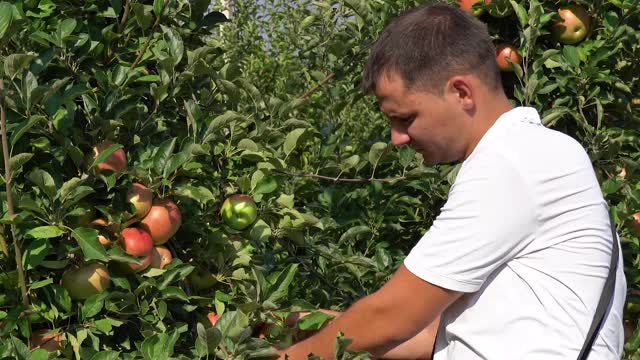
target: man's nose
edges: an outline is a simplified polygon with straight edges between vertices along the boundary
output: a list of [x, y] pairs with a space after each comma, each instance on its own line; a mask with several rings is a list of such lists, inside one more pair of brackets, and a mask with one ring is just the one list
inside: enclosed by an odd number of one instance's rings
[[391, 139], [392, 143], [396, 146], [398, 146], [406, 144], [410, 141], [410, 138], [408, 134], [404, 131], [392, 127], [391, 130]]

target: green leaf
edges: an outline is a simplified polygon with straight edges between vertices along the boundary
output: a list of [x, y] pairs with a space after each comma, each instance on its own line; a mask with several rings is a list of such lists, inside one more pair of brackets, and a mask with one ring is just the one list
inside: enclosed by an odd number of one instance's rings
[[91, 168], [103, 162], [117, 150], [123, 148], [123, 145], [115, 143], [114, 143], [107, 148], [103, 151], [96, 157], [91, 165]]
[[347, 241], [355, 238], [360, 235], [367, 234], [371, 234], [371, 230], [368, 226], [362, 225], [359, 226], [355, 226], [350, 228], [344, 233], [343, 233], [338, 242], [338, 244], [342, 244]]
[[325, 313], [321, 311], [315, 311], [310, 314], [302, 318], [298, 322], [298, 327], [302, 330], [308, 331], [309, 330], [319, 330], [324, 326], [326, 322], [334, 318], [334, 316]]
[[53, 279], [51, 278], [47, 278], [47, 279], [31, 283], [28, 287], [29, 290], [33, 290], [44, 287], [48, 285], [53, 284]]
[[38, 238], [30, 242], [28, 247], [25, 250], [23, 256], [23, 266], [28, 270], [33, 269], [39, 266], [52, 249], [52, 247], [46, 239], [42, 238]]
[[39, 239], [54, 238], [63, 235], [65, 231], [57, 226], [41, 226], [36, 228], [29, 230], [25, 235], [32, 238]]
[[38, 348], [32, 353], [31, 354], [31, 360], [45, 360], [49, 359], [49, 354], [47, 350], [42, 348]]
[[23, 165], [32, 158], [34, 154], [30, 153], [22, 153], [14, 156], [9, 160], [9, 162], [11, 169], [12, 173], [16, 173], [20, 171]]
[[180, 196], [185, 196], [204, 204], [210, 201], [214, 201], [216, 199], [213, 194], [210, 190], [202, 186], [197, 187], [189, 184], [185, 185], [181, 185], [175, 188], [175, 193]]
[[163, 300], [164, 299], [170, 300], [173, 299], [178, 299], [183, 301], [188, 302], [188, 298], [185, 292], [181, 288], [173, 286], [171, 286], [164, 288], [161, 292]]
[[30, 181], [37, 185], [47, 196], [51, 199], [55, 198], [57, 192], [55, 183], [52, 177], [49, 173], [44, 170], [40, 169], [36, 169], [31, 172], [28, 177]]
[[158, 17], [162, 14], [161, 13], [163, 8], [163, 1], [165, 0], [154, 0], [153, 5], [153, 11], [157, 18]]
[[237, 341], [241, 334], [248, 328], [249, 324], [249, 319], [246, 314], [240, 311], [229, 311], [222, 314], [216, 323], [215, 328], [219, 329], [222, 334], [222, 339], [226, 338]]
[[89, 359], [92, 360], [118, 360], [120, 357], [120, 352], [112, 351], [103, 351], [96, 353]]
[[0, 40], [4, 39], [7, 32], [11, 25], [13, 19], [13, 15], [14, 7], [11, 3], [5, 2], [0, 2]]
[[28, 121], [23, 122], [17, 126], [15, 130], [11, 132], [11, 147], [14, 147], [20, 138], [37, 123], [47, 119], [43, 116], [39, 115], [31, 116]]
[[278, 184], [275, 178], [271, 177], [264, 177], [259, 180], [253, 189], [253, 193], [256, 194], [263, 194], [270, 193], [276, 190], [278, 186]]
[[387, 144], [383, 142], [376, 142], [371, 146], [368, 157], [370, 163], [375, 167], [378, 163], [384, 154], [384, 153], [387, 149]]
[[159, 171], [164, 170], [166, 165], [172, 154], [176, 143], [176, 138], [171, 138], [173, 139], [168, 139], [163, 142], [157, 149], [155, 153], [153, 162], [154, 164], [154, 168]]
[[163, 174], [163, 178], [167, 179], [175, 171], [180, 167], [184, 165], [191, 157], [191, 153], [187, 151], [183, 151], [172, 155], [167, 163], [166, 163]]
[[60, 201], [64, 203], [65, 200], [71, 191], [72, 191], [82, 184], [84, 180], [77, 177], [75, 177], [65, 182], [62, 186], [58, 191], [56, 195], [56, 199], [60, 199]]
[[285, 153], [286, 156], [288, 157], [291, 152], [295, 149], [298, 144], [300, 138], [306, 131], [306, 129], [302, 128], [297, 128], [299, 129], [295, 129], [287, 134], [284, 144], [283, 149]]
[[274, 284], [270, 288], [271, 292], [265, 301], [277, 304], [278, 301], [284, 298], [288, 295], [289, 286], [293, 280], [297, 272], [299, 264], [295, 263], [288, 266], [280, 275]]
[[164, 274], [163, 279], [158, 285], [157, 288], [161, 290], [165, 289], [168, 285], [175, 281], [182, 280], [186, 278], [195, 268], [193, 265], [186, 264], [182, 264], [169, 270]]
[[12, 79], [21, 71], [29, 66], [31, 62], [35, 57], [35, 55], [29, 54], [9, 54], [4, 60], [4, 71], [5, 75]]
[[579, 53], [576, 47], [570, 45], [566, 45], [563, 49], [563, 55], [564, 57], [570, 65], [574, 68], [578, 68], [580, 63], [580, 58]]
[[360, 158], [360, 156], [356, 154], [349, 157], [343, 160], [340, 164], [340, 169], [343, 171], [349, 170], [359, 164]]
[[184, 46], [183, 41], [179, 33], [174, 29], [169, 27], [161, 26], [164, 32], [164, 38], [169, 48], [170, 56], [174, 61], [173, 66], [176, 66], [181, 60], [183, 56], [184, 50]]
[[61, 43], [58, 45], [62, 45], [62, 41], [63, 42], [72, 34], [76, 27], [77, 23], [75, 19], [71, 18], [67, 18], [60, 23], [58, 25], [56, 34], [57, 38]]
[[91, 296], [85, 300], [82, 306], [81, 312], [83, 319], [89, 319], [97, 315], [103, 308], [105, 299], [109, 292], [104, 292], [97, 294]]
[[142, 263], [138, 257], [125, 253], [121, 247], [110, 247], [107, 253], [108, 255], [109, 261], [123, 262], [124, 263], [140, 265]]
[[97, 239], [98, 234], [98, 230], [94, 229], [80, 227], [73, 230], [72, 235], [76, 240], [80, 246], [84, 254], [84, 260], [86, 261], [96, 259], [104, 262], [108, 262], [107, 252]]
[[259, 242], [263, 242], [267, 241], [272, 234], [271, 229], [268, 224], [261, 219], [258, 219], [251, 229], [250, 236], [253, 241]]

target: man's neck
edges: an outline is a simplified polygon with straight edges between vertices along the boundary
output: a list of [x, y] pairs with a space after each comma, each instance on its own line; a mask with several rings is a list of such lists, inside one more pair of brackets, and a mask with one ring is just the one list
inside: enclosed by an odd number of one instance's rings
[[479, 99], [481, 100], [480, 104], [491, 104], [488, 106], [480, 106], [474, 117], [472, 132], [472, 140], [465, 154], [464, 159], [468, 158], [487, 131], [492, 127], [500, 116], [514, 108], [514, 107], [505, 95], [501, 94], [502, 95], [493, 98]]

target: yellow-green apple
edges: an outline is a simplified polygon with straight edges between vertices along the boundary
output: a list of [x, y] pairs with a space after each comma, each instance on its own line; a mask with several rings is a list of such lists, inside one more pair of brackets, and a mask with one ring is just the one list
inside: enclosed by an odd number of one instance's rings
[[591, 23], [591, 19], [589, 13], [581, 6], [575, 4], [571, 4], [559, 8], [558, 13], [562, 19], [554, 24], [552, 28], [552, 35], [555, 40], [563, 44], [575, 44], [583, 40], [589, 34]]
[[152, 190], [143, 185], [139, 183], [133, 183], [127, 193], [127, 199], [134, 209], [135, 209], [134, 216], [139, 219], [147, 215], [152, 205], [153, 198], [153, 194]]
[[[107, 171], [112, 171], [118, 176], [126, 170], [127, 166], [127, 160], [125, 152], [122, 148], [120, 148], [107, 157], [103, 162], [96, 164], [98, 172]], [[109, 140], [106, 140], [98, 144], [93, 147], [93, 151], [94, 159], [98, 157], [99, 155], [113, 144], [113, 142]]]
[[[483, 7], [478, 7], [477, 9], [473, 9], [473, 6], [477, 3], [479, 3], [483, 1], [481, 0], [459, 0], [458, 3], [461, 9], [462, 9], [471, 13], [476, 16], [480, 16], [483, 13], [484, 9]], [[483, 4], [487, 5], [491, 4], [492, 0], [485, 0]]]
[[228, 197], [223, 203], [221, 209], [221, 215], [224, 222], [230, 227], [236, 230], [242, 230], [253, 224], [257, 217], [257, 207], [251, 196], [240, 194], [236, 194]]
[[630, 222], [630, 224], [632, 229], [636, 234], [640, 234], [640, 212], [636, 212], [636, 213], [632, 215], [632, 219]]
[[148, 232], [142, 229], [134, 227], [123, 229], [121, 242], [124, 250], [127, 254], [144, 258], [140, 260], [141, 264], [130, 263], [126, 264], [133, 272], [138, 272], [144, 270], [151, 264], [153, 256], [152, 254], [153, 250], [153, 242], [151, 237]]
[[46, 350], [49, 352], [53, 352], [62, 349], [61, 339], [63, 334], [61, 331], [53, 331], [50, 329], [40, 329], [32, 332], [30, 339], [30, 343], [31, 349], [41, 348]]
[[155, 246], [152, 252], [152, 256], [151, 267], [161, 269], [172, 261], [172, 255], [170, 251], [167, 247], [163, 246]]
[[193, 271], [189, 274], [187, 278], [189, 282], [194, 288], [198, 290], [202, 290], [210, 288], [214, 286], [217, 282], [217, 278], [210, 272], [204, 268], [198, 265], [196, 265]]
[[77, 300], [83, 300], [93, 295], [98, 294], [109, 288], [111, 285], [111, 278], [108, 270], [105, 265], [98, 263], [93, 263], [81, 267], [72, 269], [65, 272], [62, 277], [61, 282], [63, 286], [69, 293], [71, 298]]
[[508, 44], [498, 44], [496, 47], [496, 61], [498, 66], [501, 71], [513, 71], [512, 65], [506, 60], [508, 59], [515, 64], [519, 64], [522, 60], [517, 48], [512, 45]]
[[177, 231], [181, 224], [181, 213], [178, 207], [173, 201], [166, 199], [155, 199], [151, 208], [146, 216], [141, 220], [140, 227], [147, 231], [151, 236], [155, 245], [160, 245], [166, 243]]

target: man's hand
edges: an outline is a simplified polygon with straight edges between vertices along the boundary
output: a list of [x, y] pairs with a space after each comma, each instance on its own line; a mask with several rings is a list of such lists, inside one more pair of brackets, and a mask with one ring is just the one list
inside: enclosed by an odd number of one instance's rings
[[[406, 342], [433, 323], [444, 310], [462, 294], [447, 290], [429, 283], [415, 276], [402, 265], [391, 280], [377, 292], [358, 301], [344, 313], [315, 335], [284, 350], [291, 360], [306, 359], [309, 353], [321, 356], [328, 360], [333, 358], [333, 349], [336, 334], [341, 331], [353, 341], [349, 349], [367, 351], [378, 357], [384, 356], [394, 348]], [[279, 358], [284, 359], [284, 354]]]

